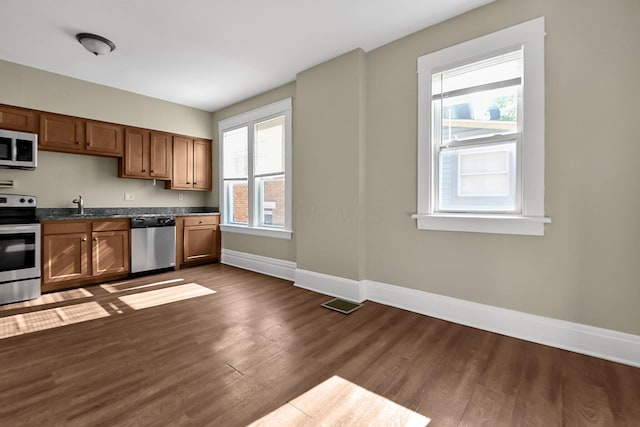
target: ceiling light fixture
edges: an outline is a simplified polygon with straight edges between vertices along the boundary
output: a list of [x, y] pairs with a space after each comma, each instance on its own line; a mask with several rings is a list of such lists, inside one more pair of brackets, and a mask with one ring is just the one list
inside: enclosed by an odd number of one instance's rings
[[109, 53], [115, 49], [115, 44], [109, 40], [101, 36], [89, 33], [76, 33], [76, 38], [87, 50], [95, 55], [101, 55]]

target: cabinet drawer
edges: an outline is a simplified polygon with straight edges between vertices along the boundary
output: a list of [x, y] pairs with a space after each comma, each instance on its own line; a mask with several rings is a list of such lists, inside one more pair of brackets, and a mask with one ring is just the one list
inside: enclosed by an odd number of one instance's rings
[[213, 216], [196, 216], [184, 217], [184, 226], [186, 227], [190, 226], [209, 225], [215, 225], [219, 224], [219, 216], [211, 215]]
[[43, 222], [43, 234], [47, 235], [60, 234], [86, 233], [89, 225], [89, 221], [68, 221], [64, 220], [56, 221], [55, 220], [50, 222]]
[[92, 231], [108, 231], [129, 230], [129, 219], [115, 219], [113, 220], [105, 220], [93, 221], [92, 226]]

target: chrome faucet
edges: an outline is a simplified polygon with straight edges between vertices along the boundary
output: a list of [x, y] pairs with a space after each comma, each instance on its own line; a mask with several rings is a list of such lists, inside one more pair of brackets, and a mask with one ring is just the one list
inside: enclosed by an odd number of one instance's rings
[[81, 195], [79, 195], [78, 198], [73, 200], [72, 203], [74, 203], [78, 205], [78, 209], [77, 214], [82, 215], [84, 214], [84, 202]]

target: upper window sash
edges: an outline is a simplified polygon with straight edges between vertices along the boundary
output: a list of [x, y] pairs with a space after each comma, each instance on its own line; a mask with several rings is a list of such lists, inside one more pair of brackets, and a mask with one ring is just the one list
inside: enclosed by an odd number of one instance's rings
[[[414, 215], [419, 229], [535, 235], [544, 235], [543, 224], [551, 221], [544, 216], [544, 37], [544, 17], [536, 19], [431, 53], [418, 57], [418, 71], [418, 212]], [[436, 93], [449, 92], [447, 88], [432, 91], [432, 75], [467, 63], [523, 47], [524, 57], [522, 74], [526, 83], [522, 89], [524, 116], [517, 129], [520, 140], [518, 154], [523, 162], [521, 166], [523, 191], [522, 200], [522, 212], [517, 214], [451, 213], [439, 213], [432, 196], [437, 183], [434, 177], [434, 168], [437, 164], [437, 151], [432, 143], [433, 133], [431, 120], [434, 113], [433, 98]], [[494, 135], [498, 138], [506, 135]], [[461, 141], [453, 141], [453, 145]]]

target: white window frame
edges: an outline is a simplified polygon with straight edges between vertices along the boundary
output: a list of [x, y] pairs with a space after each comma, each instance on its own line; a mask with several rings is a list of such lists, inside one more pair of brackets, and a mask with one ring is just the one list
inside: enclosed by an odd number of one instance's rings
[[[238, 233], [291, 240], [293, 234], [292, 225], [292, 98], [287, 98], [282, 100], [218, 122], [219, 140], [219, 185], [221, 221], [220, 229], [224, 232]], [[257, 203], [253, 162], [254, 146], [254, 124], [283, 115], [285, 115], [285, 222], [284, 227], [267, 227], [258, 225], [257, 216]], [[247, 225], [232, 223], [226, 216], [226, 205], [224, 185], [224, 149], [223, 136], [225, 132], [246, 126], [249, 130], [248, 143], [248, 187], [249, 221]]]
[[[544, 236], [544, 224], [550, 222], [544, 212], [544, 147], [545, 143], [544, 78], [544, 16], [478, 38], [419, 57], [417, 61], [418, 69], [418, 212], [411, 217], [417, 220], [417, 229]], [[436, 212], [435, 163], [437, 159], [431, 138], [432, 132], [432, 102], [431, 83], [433, 74], [515, 48], [523, 46], [524, 57], [523, 80], [523, 109], [522, 132], [519, 153], [521, 157], [521, 213], [515, 214], [466, 212], [458, 213]]]

